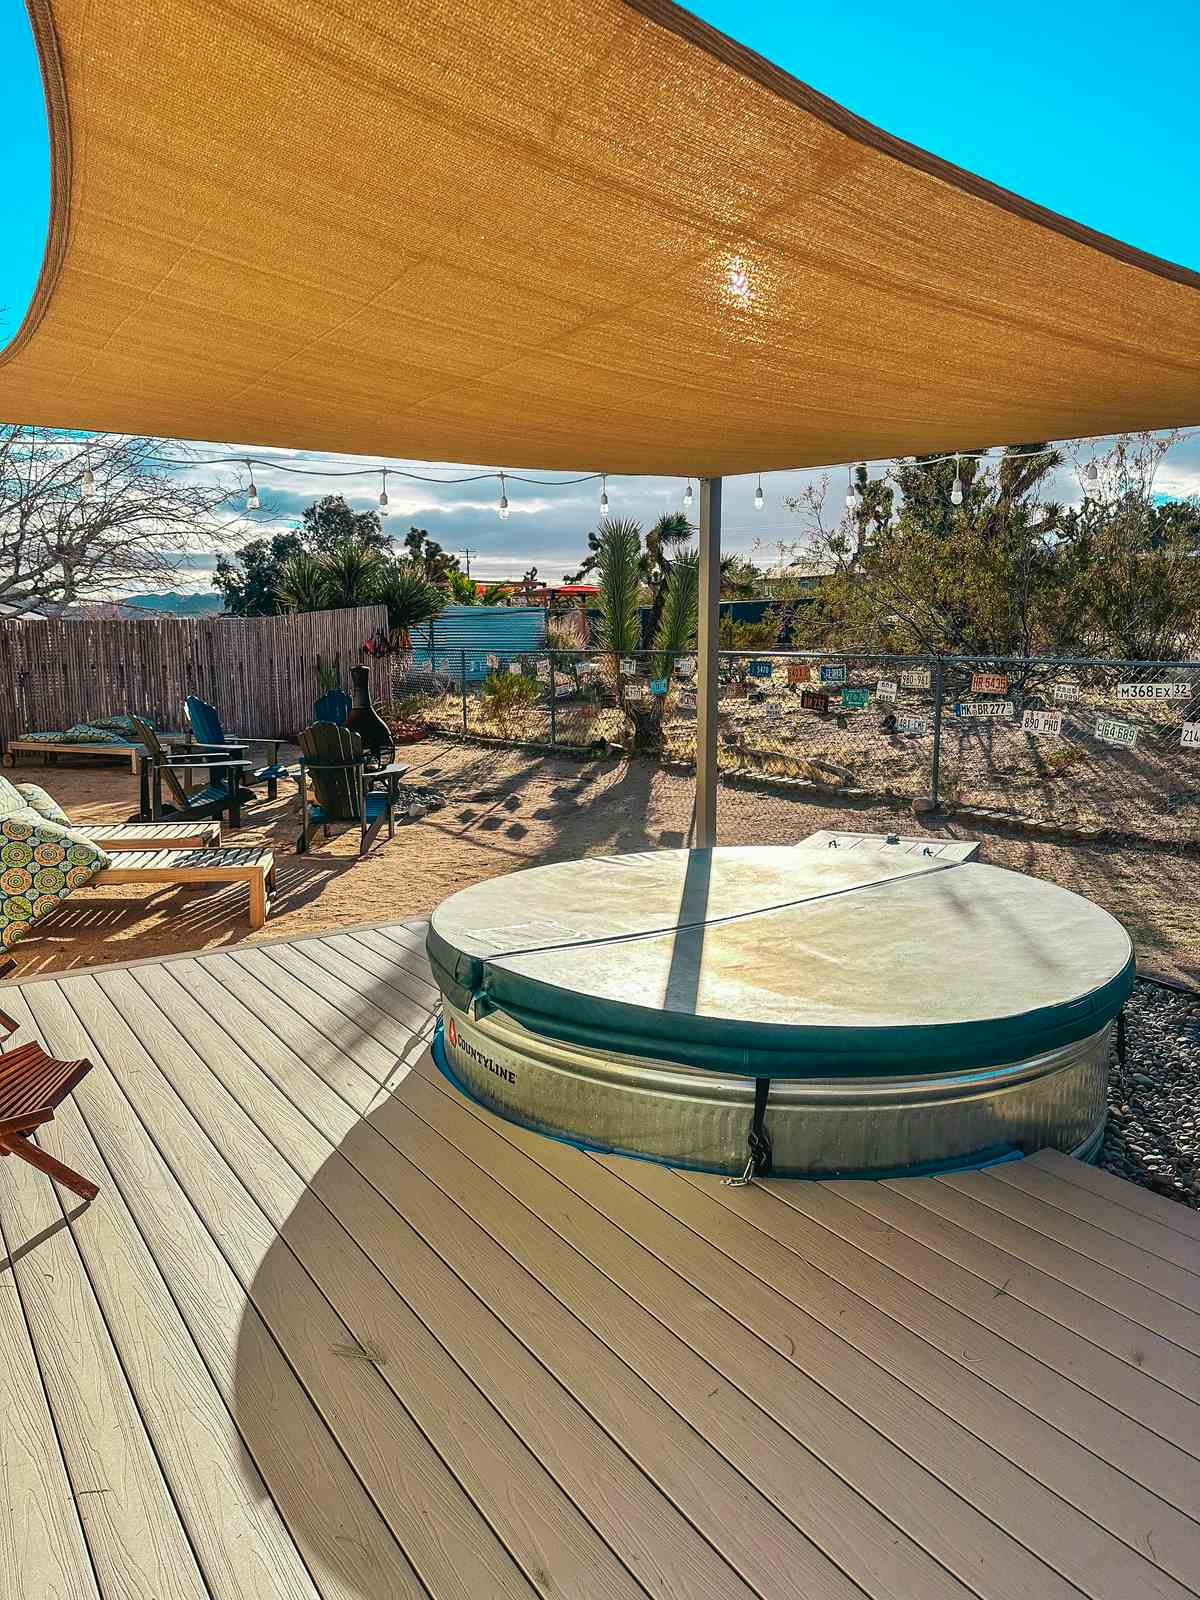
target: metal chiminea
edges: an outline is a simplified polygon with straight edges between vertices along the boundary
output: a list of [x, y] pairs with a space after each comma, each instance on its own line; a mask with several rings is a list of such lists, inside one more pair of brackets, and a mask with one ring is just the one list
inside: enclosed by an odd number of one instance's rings
[[361, 736], [365, 754], [373, 764], [389, 764], [394, 758], [394, 742], [390, 731], [371, 702], [369, 672], [365, 666], [357, 665], [349, 669], [352, 681], [353, 705], [347, 716], [346, 727]]

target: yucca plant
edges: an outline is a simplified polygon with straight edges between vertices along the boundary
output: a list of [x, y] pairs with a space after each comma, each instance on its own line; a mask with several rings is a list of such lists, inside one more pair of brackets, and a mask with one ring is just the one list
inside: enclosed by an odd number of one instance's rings
[[303, 612], [324, 609], [328, 603], [329, 587], [328, 573], [323, 559], [309, 551], [302, 550], [290, 555], [280, 568], [277, 592], [279, 603], [289, 610]]
[[603, 519], [597, 531], [596, 572], [599, 587], [598, 604], [601, 615], [599, 638], [601, 646], [617, 655], [632, 653], [640, 647], [639, 591], [640, 585], [641, 526], [637, 521], [628, 519]]
[[411, 629], [429, 621], [441, 611], [446, 599], [441, 590], [427, 579], [422, 564], [408, 559], [385, 561], [375, 597], [388, 609], [389, 629], [396, 648], [406, 651], [410, 646], [409, 638]]
[[371, 604], [377, 601], [386, 561], [377, 547], [350, 538], [335, 543], [322, 558], [326, 574], [330, 607], [347, 608]]
[[676, 558], [672, 565], [664, 599], [661, 618], [654, 641], [655, 658], [653, 666], [654, 675], [659, 678], [670, 677], [675, 658], [695, 648], [698, 608], [699, 566], [698, 555], [692, 551]]

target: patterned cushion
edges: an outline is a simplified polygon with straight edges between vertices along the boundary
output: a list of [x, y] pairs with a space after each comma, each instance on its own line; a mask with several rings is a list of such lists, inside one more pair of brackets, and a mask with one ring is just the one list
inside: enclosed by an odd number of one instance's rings
[[[115, 715], [106, 717], [99, 717], [90, 721], [89, 726], [94, 729], [111, 731], [119, 735], [126, 741], [135, 742], [132, 718], [127, 715]], [[148, 716], [143, 716], [140, 720], [153, 731], [159, 731], [158, 724]]]
[[4, 777], [0, 777], [0, 821], [11, 814], [27, 809], [31, 803], [21, 793], [15, 785]]
[[111, 863], [108, 855], [96, 845], [59, 824], [39, 816], [30, 806], [0, 818], [0, 948], [8, 949], [75, 890], [88, 882]]
[[130, 743], [128, 736], [117, 733], [108, 728], [98, 727], [89, 723], [78, 723], [68, 729], [63, 737], [64, 742], [119, 746], [124, 746]]
[[23, 783], [15, 786], [24, 798], [25, 806], [33, 809], [41, 818], [55, 822], [65, 827], [71, 827], [71, 820], [54, 799], [44, 789], [37, 785]]

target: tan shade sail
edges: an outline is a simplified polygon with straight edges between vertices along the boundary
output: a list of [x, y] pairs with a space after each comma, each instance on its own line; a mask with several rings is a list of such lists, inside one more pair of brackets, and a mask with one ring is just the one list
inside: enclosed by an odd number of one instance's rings
[[36, 301], [0, 367], [0, 415], [8, 421], [404, 457], [625, 472], [725, 473], [1194, 422], [1200, 418], [1200, 278], [1051, 215], [881, 133], [663, 0], [160, 0], [29, 0], [48, 81], [54, 155], [53, 235]]

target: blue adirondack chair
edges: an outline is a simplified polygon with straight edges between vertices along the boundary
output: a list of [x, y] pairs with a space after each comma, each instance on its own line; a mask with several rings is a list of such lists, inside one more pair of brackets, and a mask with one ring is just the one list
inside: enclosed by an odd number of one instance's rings
[[330, 723], [338, 727], [344, 727], [353, 703], [350, 695], [340, 688], [330, 688], [314, 703], [313, 714], [314, 723]]
[[289, 776], [289, 769], [279, 763], [279, 749], [284, 740], [226, 734], [216, 708], [193, 694], [185, 700], [185, 718], [191, 729], [197, 749], [245, 756], [250, 745], [266, 746], [270, 755], [267, 764], [260, 768], [247, 768], [244, 782], [251, 787], [266, 783], [268, 799], [276, 799], [278, 778]]

